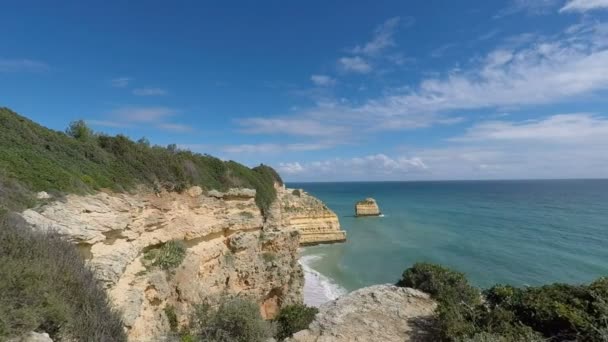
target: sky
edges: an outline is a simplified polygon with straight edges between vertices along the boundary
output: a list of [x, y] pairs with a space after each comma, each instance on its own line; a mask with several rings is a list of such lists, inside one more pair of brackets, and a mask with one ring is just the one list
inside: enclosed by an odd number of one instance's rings
[[253, 166], [262, 163], [275, 167], [287, 181], [345, 181], [560, 178], [607, 178], [608, 172], [608, 0], [398, 1], [34, 1], [4, 1], [0, 9], [0, 104], [48, 127], [63, 131], [72, 120], [84, 119], [95, 131], [147, 138], [155, 145], [169, 144]]

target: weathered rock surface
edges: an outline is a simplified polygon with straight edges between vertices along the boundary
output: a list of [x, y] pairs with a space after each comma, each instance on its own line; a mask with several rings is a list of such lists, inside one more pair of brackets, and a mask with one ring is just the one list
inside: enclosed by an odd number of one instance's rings
[[331, 210], [320, 200], [299, 189], [286, 189], [282, 188], [278, 190], [278, 195], [281, 206], [281, 218], [282, 226], [288, 229], [296, 229], [300, 234], [300, 245], [311, 245], [325, 243], [342, 242], [346, 240], [346, 232], [341, 229], [337, 215]]
[[430, 339], [429, 328], [436, 305], [429, 295], [414, 289], [398, 287], [393, 285], [376, 285], [355, 291], [321, 306], [319, 312], [307, 330], [300, 331], [285, 341], [296, 342], [324, 342], [381, 341], [385, 342], [426, 341]]
[[373, 198], [367, 198], [364, 200], [360, 201], [356, 203], [355, 208], [355, 212], [356, 216], [379, 216], [381, 213], [379, 208], [376, 202]]
[[[259, 303], [262, 316], [272, 318], [282, 305], [302, 301], [303, 273], [297, 259], [299, 236], [295, 229], [283, 229], [280, 214], [268, 217], [265, 222], [255, 202], [255, 191], [236, 189], [224, 193], [212, 192], [205, 194], [198, 186], [181, 193], [145, 193], [129, 194], [99, 193], [89, 196], [68, 195], [64, 200], [52, 202], [36, 210], [26, 210], [20, 215], [29, 223], [39, 229], [54, 229], [78, 246], [97, 276], [106, 287], [114, 305], [122, 312], [130, 341], [156, 341], [170, 330], [164, 308], [174, 306], [180, 324], [185, 324], [193, 304], [206, 300], [213, 302], [221, 296], [236, 295], [249, 298]], [[146, 269], [142, 260], [144, 251], [161, 245], [169, 240], [183, 240], [187, 247], [186, 259], [174, 270]], [[274, 213], [280, 212], [280, 203], [276, 200], [272, 207]]]
[[43, 333], [31, 332], [29, 333], [24, 335], [20, 337], [11, 339], [7, 342], [53, 342], [48, 333]]

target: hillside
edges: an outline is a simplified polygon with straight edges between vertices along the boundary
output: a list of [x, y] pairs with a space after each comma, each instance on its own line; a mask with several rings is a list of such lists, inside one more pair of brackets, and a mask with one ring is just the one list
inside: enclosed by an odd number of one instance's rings
[[217, 158], [178, 149], [175, 144], [164, 147], [151, 145], [144, 137], [136, 142], [123, 135], [112, 136], [94, 132], [81, 121], [72, 123], [65, 133], [48, 129], [6, 108], [0, 108], [0, 209], [21, 209], [34, 205], [33, 192], [44, 191], [60, 194], [71, 193], [82, 194], [105, 188], [120, 192], [132, 189], [139, 185], [147, 185], [159, 191], [163, 189], [180, 191], [195, 184], [205, 189], [216, 189], [222, 191], [232, 187], [244, 187], [257, 189], [256, 203], [263, 211], [276, 197], [274, 182], [282, 183], [278, 174], [270, 167], [261, 165], [252, 169], [233, 161], [223, 161]]

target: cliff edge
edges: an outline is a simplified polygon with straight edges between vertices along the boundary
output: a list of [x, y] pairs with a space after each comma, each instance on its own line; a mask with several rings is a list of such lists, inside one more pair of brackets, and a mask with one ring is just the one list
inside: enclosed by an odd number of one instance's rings
[[381, 341], [385, 342], [426, 341], [430, 340], [430, 331], [429, 327], [432, 322], [433, 313], [437, 305], [428, 295], [418, 290], [390, 285], [376, 285], [357, 290], [321, 306], [319, 312], [308, 328], [295, 334], [285, 341], [292, 342], [324, 342]]
[[[38, 229], [53, 229], [77, 245], [98, 279], [103, 282], [115, 307], [121, 311], [128, 336], [130, 341], [156, 341], [172, 329], [167, 312], [174, 312], [179, 325], [185, 324], [194, 305], [203, 301], [213, 302], [222, 297], [237, 295], [258, 302], [263, 318], [272, 318], [283, 304], [302, 302], [303, 272], [297, 261], [299, 238], [297, 231], [290, 229], [273, 229], [280, 226], [279, 217], [264, 219], [255, 203], [255, 190], [233, 189], [224, 193], [216, 191], [205, 193], [198, 187], [192, 187], [183, 193], [165, 192], [158, 194], [142, 191], [133, 194], [101, 192], [90, 196], [67, 195], [63, 200], [49, 203], [35, 210], [25, 210], [21, 215], [28, 223]], [[152, 250], [159, 250], [170, 241], [180, 241], [186, 247], [182, 262], [173, 269], [152, 267], [148, 258]], [[270, 209], [278, 210], [279, 202], [275, 201]]]
[[300, 234], [300, 245], [305, 246], [325, 243], [346, 242], [346, 232], [341, 227], [337, 215], [321, 201], [300, 189], [290, 189], [282, 187], [277, 190], [278, 203], [280, 201], [281, 208], [282, 226], [288, 229], [292, 229], [297, 230]]

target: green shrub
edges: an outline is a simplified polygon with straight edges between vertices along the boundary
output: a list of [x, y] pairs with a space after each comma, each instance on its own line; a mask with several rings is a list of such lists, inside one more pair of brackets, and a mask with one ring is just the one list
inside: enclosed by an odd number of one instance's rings
[[111, 309], [105, 292], [99, 285], [73, 245], [65, 241], [55, 234], [34, 232], [29, 227], [0, 221], [0, 341], [35, 330], [48, 332], [54, 340], [95, 341], [126, 341], [120, 316]]
[[152, 248], [145, 251], [143, 257], [145, 266], [149, 267], [156, 266], [164, 270], [171, 270], [177, 268], [183, 261], [185, 257], [187, 249], [183, 241], [175, 240], [171, 240], [156, 248]]
[[220, 304], [217, 310], [212, 309], [209, 305], [203, 304], [196, 307], [194, 316], [191, 320], [191, 331], [183, 335], [197, 341], [214, 342], [261, 342], [266, 340], [274, 335], [274, 326], [269, 322], [264, 320], [260, 314], [259, 307], [254, 303], [238, 298]]
[[416, 263], [414, 266], [406, 270], [397, 284], [399, 286], [409, 287], [418, 289], [429, 294], [439, 301], [445, 302], [464, 303], [468, 305], [477, 305], [480, 301], [480, 291], [469, 284], [464, 274], [438, 265], [427, 263]]
[[416, 288], [428, 293], [439, 302], [436, 315], [437, 340], [450, 341], [502, 341], [509, 342], [550, 340], [555, 341], [607, 341], [608, 333], [608, 278], [601, 278], [588, 285], [577, 285], [555, 284], [538, 287], [517, 288], [511, 286], [497, 285], [483, 292], [486, 301], [480, 301], [479, 292], [468, 284], [463, 274], [432, 264], [417, 264], [405, 271], [398, 285]]
[[299, 189], [295, 189], [292, 191], [292, 195], [299, 197], [301, 196], [301, 191]]
[[129, 190], [138, 185], [145, 185], [159, 189], [163, 188], [173, 191], [181, 191], [192, 185], [198, 185], [207, 190], [214, 189], [224, 191], [232, 187], [246, 187], [256, 189], [256, 202], [264, 213], [276, 197], [274, 182], [282, 184], [282, 180], [272, 168], [262, 165], [252, 169], [232, 161], [226, 162], [211, 156], [180, 150], [174, 144], [167, 147], [151, 146], [146, 139], [135, 142], [123, 135], [112, 136], [93, 133], [82, 120], [72, 123], [65, 133], [49, 130], [5, 108], [0, 108], [0, 183], [4, 178], [19, 183], [0, 191], [10, 191], [11, 205], [21, 209], [33, 204], [22, 195], [30, 192], [45, 191], [83, 194], [97, 189], [106, 188], [116, 191]]
[[299, 331], [306, 329], [314, 319], [316, 314], [318, 313], [318, 309], [314, 307], [310, 307], [302, 304], [296, 304], [283, 307], [275, 319], [277, 326], [277, 332], [276, 339], [282, 340]]
[[176, 332], [178, 327], [178, 322], [177, 315], [175, 311], [175, 307], [172, 305], [167, 305], [163, 310], [167, 318], [170, 328], [171, 331]]

